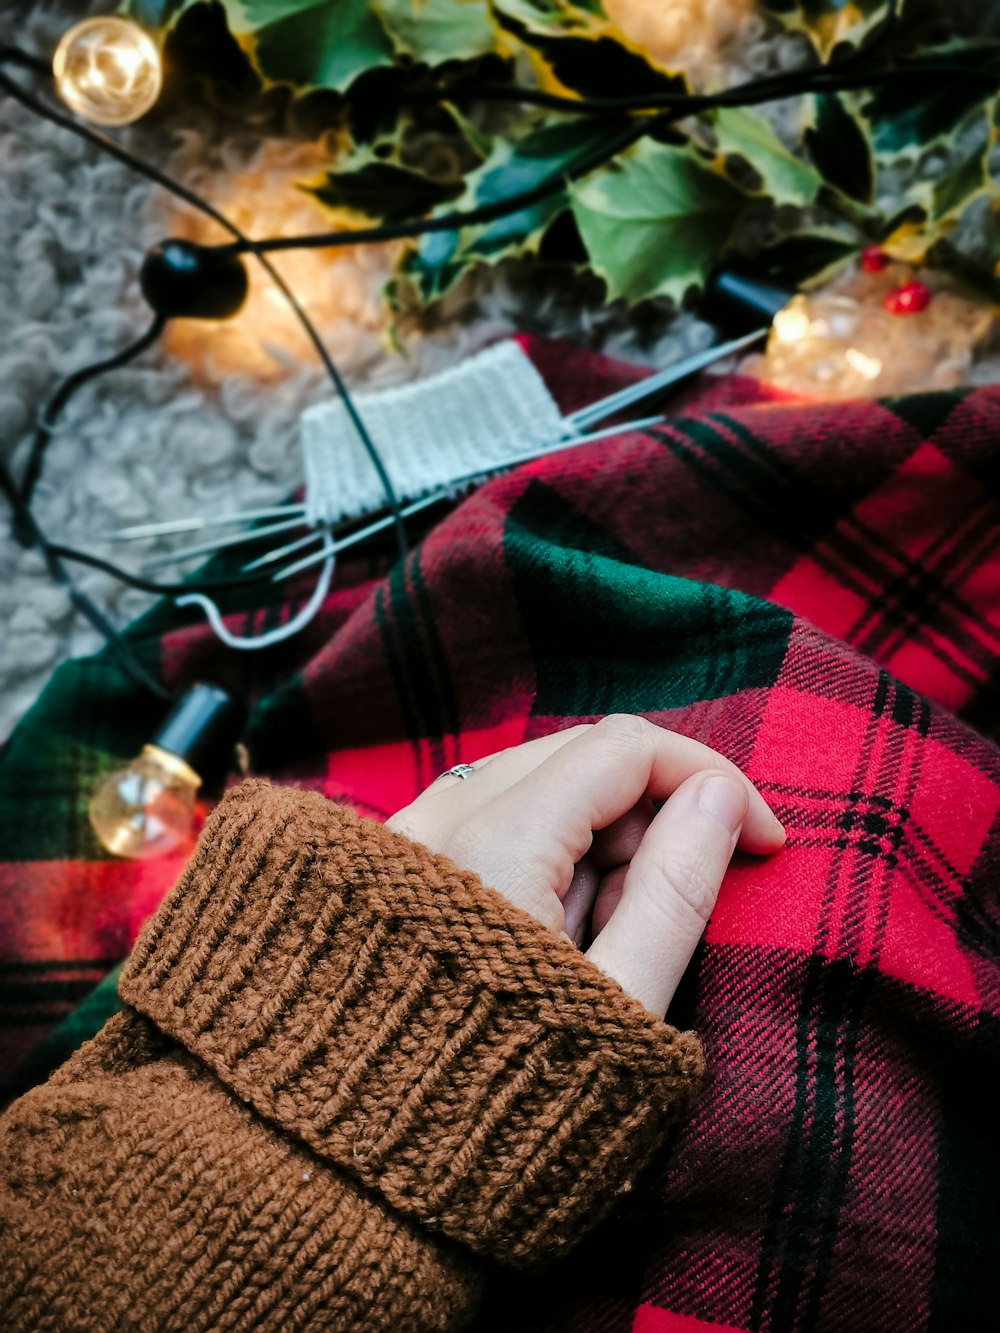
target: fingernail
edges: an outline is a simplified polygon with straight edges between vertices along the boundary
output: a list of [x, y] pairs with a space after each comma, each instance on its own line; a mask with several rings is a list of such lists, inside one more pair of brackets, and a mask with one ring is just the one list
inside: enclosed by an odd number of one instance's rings
[[698, 791], [698, 804], [701, 811], [719, 821], [733, 836], [740, 832], [747, 813], [748, 795], [745, 786], [737, 780], [721, 774], [712, 774], [704, 779]]

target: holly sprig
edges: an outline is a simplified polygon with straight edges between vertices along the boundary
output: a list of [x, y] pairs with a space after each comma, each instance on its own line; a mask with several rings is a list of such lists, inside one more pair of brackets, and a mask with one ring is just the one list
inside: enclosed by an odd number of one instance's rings
[[[404, 282], [426, 303], [441, 297], [469, 271], [514, 256], [573, 263], [603, 278], [609, 298], [633, 303], [660, 296], [679, 302], [702, 286], [711, 270], [733, 254], [754, 255], [775, 275], [800, 286], [826, 277], [872, 243], [910, 264], [956, 254], [951, 239], [972, 206], [1000, 209], [1000, 189], [989, 168], [1000, 131], [1000, 40], [971, 36], [927, 44], [925, 23], [911, 19], [920, 7], [897, 0], [760, 0], [772, 25], [803, 35], [812, 46], [815, 78], [806, 71], [777, 133], [765, 105], [698, 105], [692, 115], [654, 116], [652, 107], [695, 92], [686, 71], [664, 67], [630, 43], [594, 0], [125, 0], [124, 11], [161, 34], [176, 65], [206, 63], [204, 31], [224, 32], [229, 45], [218, 76], [233, 78], [234, 62], [265, 89], [284, 89], [314, 105], [322, 122], [338, 129], [336, 159], [306, 186], [329, 211], [335, 225], [353, 228], [487, 209], [489, 220], [415, 238], [401, 247], [395, 291]], [[630, 146], [600, 161], [600, 145], [621, 140], [637, 117], [646, 119]], [[427, 159], [428, 135], [450, 145], [446, 171]], [[905, 163], [917, 163], [934, 149], [941, 169], [906, 179]], [[537, 199], [530, 192], [564, 173], [565, 183]], [[552, 97], [522, 104], [516, 99], [524, 86]], [[495, 217], [505, 201], [526, 193], [531, 201]], [[847, 70], [850, 76], [834, 91], [829, 75]], [[599, 164], [580, 176], [574, 166], [593, 159]]]

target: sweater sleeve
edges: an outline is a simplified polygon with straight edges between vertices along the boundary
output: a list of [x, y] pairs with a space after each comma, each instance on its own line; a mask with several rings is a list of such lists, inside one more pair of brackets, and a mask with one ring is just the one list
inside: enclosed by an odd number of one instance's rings
[[227, 796], [211, 818], [188, 868], [139, 939], [119, 982], [126, 1009], [49, 1081], [6, 1112], [0, 1149], [0, 1325], [8, 1329], [223, 1328], [444, 1331], [468, 1325], [489, 1266], [536, 1268], [564, 1254], [629, 1189], [696, 1084], [702, 1067], [697, 1040], [655, 1019], [573, 948], [451, 862], [314, 794], [251, 782]]

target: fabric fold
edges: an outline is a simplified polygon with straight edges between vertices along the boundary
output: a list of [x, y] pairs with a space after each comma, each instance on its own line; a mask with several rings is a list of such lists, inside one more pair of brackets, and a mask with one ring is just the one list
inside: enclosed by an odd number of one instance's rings
[[314, 794], [250, 781], [228, 795], [212, 817], [189, 867], [141, 936], [119, 982], [121, 996], [210, 1068], [241, 1100], [381, 1197], [400, 1214], [508, 1265], [531, 1268], [567, 1252], [633, 1183], [698, 1082], [703, 1064], [698, 1040], [655, 1019], [573, 948], [452, 863]]

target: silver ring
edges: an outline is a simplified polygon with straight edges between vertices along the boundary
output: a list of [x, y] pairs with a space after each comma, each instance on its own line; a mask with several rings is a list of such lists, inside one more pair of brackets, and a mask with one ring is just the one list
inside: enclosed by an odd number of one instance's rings
[[439, 775], [438, 780], [445, 777], [455, 777], [463, 780], [467, 780], [477, 771], [473, 765], [465, 763], [461, 763], [452, 767]]

